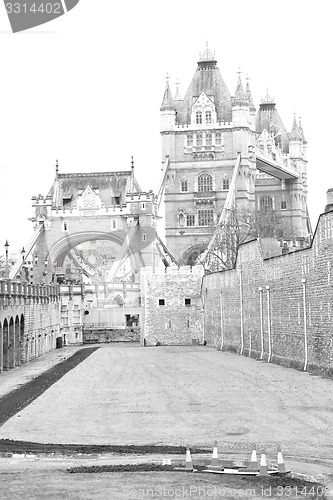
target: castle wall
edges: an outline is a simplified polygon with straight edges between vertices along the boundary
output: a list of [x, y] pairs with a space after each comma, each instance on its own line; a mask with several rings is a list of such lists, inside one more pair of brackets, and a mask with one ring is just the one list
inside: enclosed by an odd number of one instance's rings
[[333, 367], [332, 281], [331, 272], [333, 261], [333, 212], [320, 217], [311, 248], [264, 260], [259, 244], [255, 241], [242, 245], [239, 250], [235, 269], [228, 271], [205, 276], [203, 280], [203, 295], [205, 303], [204, 323], [205, 339], [208, 345], [231, 350], [257, 358], [303, 369], [308, 368], [330, 371]]
[[1, 281], [0, 292], [0, 372], [9, 370], [43, 355], [56, 347], [56, 339], [60, 333], [60, 314], [59, 291], [57, 287], [46, 286], [48, 287], [34, 286], [7, 281]]

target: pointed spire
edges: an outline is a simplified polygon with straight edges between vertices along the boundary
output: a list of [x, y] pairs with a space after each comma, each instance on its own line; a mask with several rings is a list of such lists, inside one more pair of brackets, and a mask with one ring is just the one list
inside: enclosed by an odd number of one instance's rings
[[250, 107], [251, 110], [255, 110], [255, 108], [253, 100], [252, 95], [250, 88], [249, 80], [250, 80], [249, 76], [247, 76], [246, 81], [247, 79], [245, 94], [246, 94], [246, 98]]
[[132, 155], [131, 157], [131, 171], [130, 188], [130, 193], [133, 194], [134, 190], [134, 159]]
[[166, 80], [166, 86], [163, 98], [162, 104], [160, 109], [161, 111], [171, 109], [171, 110], [175, 110], [175, 105], [170, 88], [169, 83], [170, 76], [167, 73]]
[[203, 53], [199, 53], [199, 60], [200, 62], [211, 61], [215, 61], [215, 52], [213, 52], [209, 49], [208, 42], [207, 40], [206, 42], [206, 47], [204, 52]]
[[291, 141], [302, 141], [302, 137], [301, 130], [296, 120], [296, 114], [295, 112], [291, 132], [289, 136], [289, 137]]
[[307, 141], [305, 137], [303, 128], [301, 119], [301, 115], [299, 118], [299, 128], [302, 139], [304, 144], [307, 144]]
[[265, 97], [263, 97], [261, 101], [262, 101], [262, 104], [275, 104], [274, 99], [275, 98], [271, 96], [268, 91], [268, 87], [266, 90], [266, 93]]
[[238, 73], [238, 80], [234, 98], [233, 101], [233, 105], [246, 105], [247, 103], [246, 95], [245, 94], [242, 83], [241, 78], [241, 72], [239, 68]]
[[178, 79], [177, 79], [175, 83], [176, 88], [175, 92], [174, 101], [177, 101], [182, 100], [179, 90], [179, 87], [180, 83]]

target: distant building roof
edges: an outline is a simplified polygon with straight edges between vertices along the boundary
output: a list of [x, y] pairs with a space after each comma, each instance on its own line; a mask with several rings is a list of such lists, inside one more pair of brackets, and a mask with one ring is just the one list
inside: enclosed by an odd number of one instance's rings
[[77, 203], [78, 198], [88, 186], [97, 194], [100, 196], [102, 202], [107, 206], [113, 205], [115, 197], [120, 198], [119, 202], [124, 201], [125, 194], [131, 192], [141, 192], [141, 188], [136, 180], [133, 176], [131, 171], [118, 171], [116, 172], [102, 172], [80, 173], [58, 173], [48, 195], [52, 197], [54, 206], [61, 207], [65, 204], [69, 207]]

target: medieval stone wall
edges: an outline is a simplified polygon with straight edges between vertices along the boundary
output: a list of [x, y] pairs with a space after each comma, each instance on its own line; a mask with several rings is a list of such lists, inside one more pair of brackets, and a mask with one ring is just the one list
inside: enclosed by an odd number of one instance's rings
[[208, 345], [231, 350], [257, 358], [303, 369], [318, 369], [329, 371], [333, 369], [332, 281], [331, 270], [333, 263], [333, 212], [320, 216], [311, 248], [264, 260], [259, 243], [255, 241], [240, 246], [235, 269], [206, 276], [203, 280], [204, 316], [204, 335]]
[[60, 316], [59, 289], [55, 286], [48, 286], [44, 287], [18, 283], [9, 281], [1, 281], [0, 286], [0, 372], [9, 370], [28, 362], [42, 355], [56, 347], [56, 339], [59, 335]]
[[143, 318], [141, 325], [141, 343], [146, 346], [159, 345], [188, 345], [202, 342], [202, 304], [200, 294], [202, 275], [202, 266], [189, 268], [184, 266], [178, 269], [177, 267], [153, 273], [151, 268], [146, 268], [142, 273], [142, 281], [141, 288], [142, 292]]

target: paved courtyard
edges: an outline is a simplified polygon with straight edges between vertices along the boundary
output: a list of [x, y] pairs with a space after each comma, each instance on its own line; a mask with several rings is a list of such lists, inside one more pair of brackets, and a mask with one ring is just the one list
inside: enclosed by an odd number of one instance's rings
[[129, 346], [116, 345], [102, 347], [57, 382], [35, 401], [0, 427], [0, 438], [48, 443], [117, 444], [156, 444], [204, 446], [211, 447], [214, 440], [218, 440], [220, 452], [249, 451], [254, 444], [265, 445], [270, 451], [279, 443], [290, 457], [313, 459], [317, 457], [331, 461], [333, 457], [333, 381], [319, 377], [204, 347], [172, 347], [142, 348], [136, 345]]

